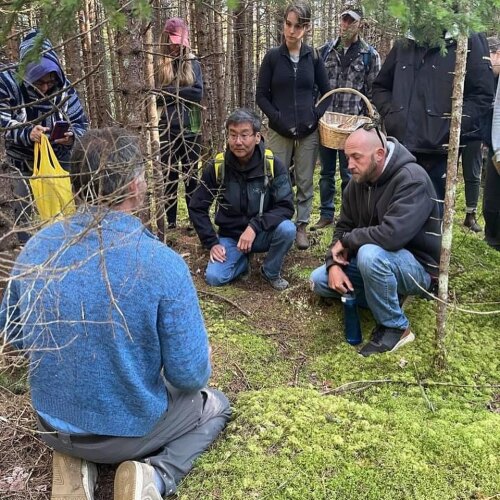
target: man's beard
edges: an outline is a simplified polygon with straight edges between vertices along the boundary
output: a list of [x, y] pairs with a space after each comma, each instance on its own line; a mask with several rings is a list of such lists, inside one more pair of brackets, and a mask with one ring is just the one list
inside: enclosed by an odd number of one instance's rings
[[360, 183], [370, 182], [374, 176], [375, 171], [376, 173], [377, 167], [377, 163], [375, 159], [375, 155], [373, 153], [370, 160], [370, 164], [367, 170], [356, 179], [357, 178], [354, 178], [355, 182]]

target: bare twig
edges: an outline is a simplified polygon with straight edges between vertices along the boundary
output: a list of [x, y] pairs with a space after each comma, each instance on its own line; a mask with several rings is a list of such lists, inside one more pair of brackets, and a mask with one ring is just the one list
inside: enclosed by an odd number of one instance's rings
[[420, 376], [415, 362], [413, 362], [415, 373], [416, 378], [423, 397], [426, 402], [428, 407], [431, 412], [435, 412], [435, 408], [434, 406], [428, 397], [420, 379]]
[[360, 386], [366, 389], [373, 385], [396, 384], [406, 386], [438, 387], [453, 387], [462, 388], [485, 389], [500, 388], [500, 384], [484, 384], [480, 385], [466, 384], [461, 384], [442, 382], [435, 382], [431, 381], [425, 382], [414, 382], [401, 380], [383, 379], [379, 379], [377, 380], [363, 380], [348, 382], [336, 388], [325, 390], [320, 393], [323, 395], [334, 394], [338, 394], [355, 390], [359, 390]]
[[251, 316], [251, 313], [245, 310], [235, 302], [221, 295], [214, 292], [205, 291], [203, 290], [199, 290], [198, 293], [203, 294], [207, 296], [213, 297], [226, 302], [236, 308], [246, 316], [249, 317]]
[[238, 364], [234, 363], [232, 363], [232, 364], [238, 373], [242, 378], [247, 388], [247, 389], [252, 390], [253, 388], [246, 375], [243, 371], [239, 366]]
[[[477, 311], [466, 309], [459, 307], [448, 301], [444, 301], [437, 296], [431, 293], [420, 285], [410, 273], [410, 277], [418, 287], [423, 292], [429, 297], [435, 300], [444, 304], [448, 307], [450, 307], [455, 310], [458, 311], [470, 314], [481, 315], [496, 315], [500, 314], [500, 310], [490, 311]], [[496, 304], [499, 302], [486, 302], [482, 304]]]

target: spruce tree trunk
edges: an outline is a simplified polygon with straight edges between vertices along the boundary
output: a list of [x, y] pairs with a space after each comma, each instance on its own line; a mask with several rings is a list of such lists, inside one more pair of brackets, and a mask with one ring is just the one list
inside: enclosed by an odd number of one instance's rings
[[117, 54], [117, 61], [120, 68], [121, 82], [121, 88], [117, 89], [122, 94], [122, 108], [124, 112], [122, 118], [124, 126], [137, 133], [141, 138], [145, 137], [144, 132], [146, 120], [145, 105], [145, 91], [146, 87], [144, 70], [145, 64], [145, 58], [143, 48], [143, 42], [144, 24], [134, 14], [131, 4], [126, 0], [119, 0], [127, 19], [127, 26], [123, 29], [118, 30], [115, 37]]
[[[65, 60], [65, 66], [66, 74], [71, 83], [81, 79], [84, 74], [82, 64], [81, 43], [79, 38], [72, 38], [64, 43], [63, 47]], [[85, 82], [83, 80], [74, 86], [78, 92], [82, 102], [86, 102], [86, 89]], [[79, 24], [78, 19], [75, 18], [75, 30], [79, 30]]]
[[210, 8], [206, 3], [199, 5], [195, 10], [194, 22], [192, 24], [192, 32], [196, 36], [198, 51], [202, 69], [204, 85], [204, 98], [202, 104], [206, 105], [203, 114], [203, 137], [210, 151], [221, 151], [224, 144], [222, 131], [226, 113], [226, 88], [225, 90], [227, 72], [224, 71], [225, 57], [225, 49], [223, 41], [223, 24], [225, 19], [221, 12], [222, 0], [216, 0], [214, 8]]
[[[147, 106], [146, 110], [147, 114], [149, 138], [148, 145], [148, 154], [146, 170], [146, 177], [150, 194], [149, 198], [150, 218], [151, 227], [153, 232], [157, 234], [158, 228], [158, 208], [161, 204], [157, 196], [163, 189], [163, 183], [161, 178], [162, 172], [160, 157], [160, 140], [158, 124], [158, 117], [155, 88], [155, 82], [154, 59], [153, 53], [155, 49], [152, 26], [150, 25], [146, 31], [144, 37], [146, 52], [145, 77], [148, 90], [147, 98]], [[156, 184], [160, 184], [159, 188]]]
[[235, 70], [235, 60], [234, 51], [236, 47], [234, 43], [235, 17], [232, 11], [229, 11], [227, 19], [227, 29], [225, 58], [226, 80], [226, 84], [224, 87], [225, 93], [225, 97], [224, 101], [227, 107], [232, 110], [236, 107], [237, 83], [237, 76]]
[[91, 33], [91, 54], [92, 68], [98, 71], [93, 75], [96, 110], [95, 125], [98, 127], [108, 126], [111, 122], [111, 108], [110, 93], [105, 53], [105, 44], [103, 18], [102, 6], [100, 2], [92, 2], [91, 7], [94, 28]]
[[92, 126], [96, 126], [98, 115], [95, 87], [95, 82], [94, 75], [89, 74], [93, 71], [92, 54], [91, 23], [92, 21], [93, 11], [92, 0], [86, 0], [83, 6], [83, 10], [80, 19], [81, 45], [83, 66], [84, 74], [91, 75], [85, 80], [86, 91], [85, 94], [86, 99], [87, 113]]
[[254, 84], [253, 52], [253, 10], [251, 5], [244, 2], [240, 2], [234, 13], [234, 41], [235, 53], [237, 94], [236, 105], [239, 107], [246, 107], [253, 108], [255, 99]]
[[123, 114], [121, 97], [118, 92], [120, 85], [120, 68], [115, 50], [115, 33], [109, 22], [106, 25], [105, 33], [106, 37], [106, 45], [108, 49], [110, 69], [111, 75], [113, 93], [111, 103], [113, 115], [115, 121], [121, 123], [121, 118]]
[[466, 34], [460, 34], [457, 40], [455, 74], [453, 88], [449, 146], [447, 164], [446, 188], [444, 204], [444, 213], [442, 231], [442, 241], [440, 261], [439, 289], [438, 294], [439, 300], [437, 304], [437, 321], [436, 344], [437, 349], [435, 361], [435, 366], [440, 369], [446, 367], [446, 353], [445, 342], [447, 313], [449, 270], [452, 240], [453, 218], [455, 211], [455, 203], [459, 149], [461, 127], [463, 96], [467, 57], [468, 39]]

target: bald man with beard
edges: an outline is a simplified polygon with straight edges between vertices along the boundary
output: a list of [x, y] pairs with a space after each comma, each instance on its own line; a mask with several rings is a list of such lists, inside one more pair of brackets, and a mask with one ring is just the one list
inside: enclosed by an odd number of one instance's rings
[[401, 297], [409, 295], [423, 295], [430, 287], [438, 272], [441, 237], [439, 210], [433, 185], [426, 171], [417, 164], [414, 156], [394, 138], [385, 136], [372, 124], [354, 131], [346, 140], [345, 149], [349, 171], [352, 177], [344, 193], [340, 217], [335, 227], [332, 244], [327, 254], [325, 264], [313, 271], [311, 278], [311, 289], [320, 296], [340, 298], [346, 292], [356, 292], [358, 305], [371, 309], [376, 324], [370, 339], [358, 352], [364, 356], [393, 351], [414, 340], [415, 336], [411, 331], [409, 321], [400, 306]]

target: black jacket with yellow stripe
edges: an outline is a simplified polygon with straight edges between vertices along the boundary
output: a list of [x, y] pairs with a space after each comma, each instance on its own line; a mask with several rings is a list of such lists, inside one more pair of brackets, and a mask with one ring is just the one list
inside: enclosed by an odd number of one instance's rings
[[[245, 166], [241, 165], [231, 151], [227, 149], [224, 155], [224, 176], [221, 184], [216, 176], [214, 160], [209, 161], [203, 170], [201, 181], [190, 202], [189, 212], [192, 223], [204, 247], [210, 248], [219, 243], [218, 235], [238, 240], [243, 231], [250, 225], [257, 234], [263, 231], [273, 231], [282, 221], [293, 218], [294, 210], [292, 188], [288, 172], [284, 165], [278, 158], [274, 157], [274, 172], [271, 179], [266, 182], [264, 144], [262, 140], [255, 148], [252, 158]], [[219, 227], [217, 233], [210, 219], [210, 207], [216, 199], [217, 205], [215, 212], [215, 225]], [[262, 216], [259, 215], [262, 189], [265, 191]]]

